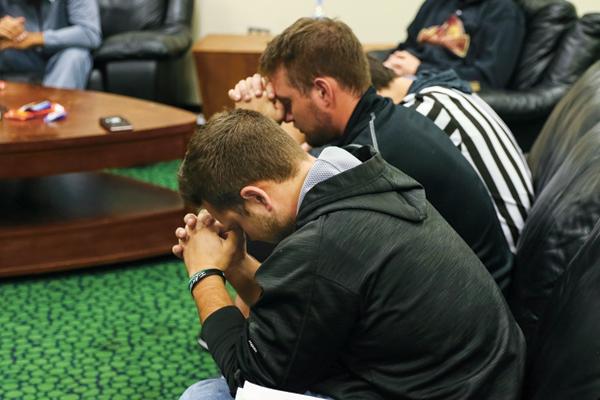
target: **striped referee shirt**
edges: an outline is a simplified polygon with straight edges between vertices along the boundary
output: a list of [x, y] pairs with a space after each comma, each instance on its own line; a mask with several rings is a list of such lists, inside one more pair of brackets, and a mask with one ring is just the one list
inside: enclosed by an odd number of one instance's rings
[[518, 239], [533, 201], [533, 191], [530, 171], [521, 150], [510, 130], [500, 118], [479, 96], [440, 86], [432, 86], [420, 90], [418, 93], [406, 96], [400, 104], [413, 109], [432, 120], [436, 125], [448, 135], [454, 144], [475, 169], [485, 184], [492, 198], [504, 234], [512, 252], [515, 253]]

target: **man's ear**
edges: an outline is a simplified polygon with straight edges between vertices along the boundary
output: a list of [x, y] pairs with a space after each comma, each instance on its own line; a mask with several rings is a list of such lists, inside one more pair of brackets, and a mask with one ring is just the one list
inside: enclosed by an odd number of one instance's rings
[[316, 98], [314, 99], [318, 102], [323, 106], [330, 107], [334, 104], [335, 100], [335, 83], [330, 78], [324, 77], [318, 77], [313, 80], [313, 91]]
[[268, 211], [272, 211], [273, 207], [272, 200], [266, 191], [261, 188], [257, 186], [248, 185], [244, 187], [240, 190], [240, 195], [247, 203], [248, 207], [258, 206], [262, 206]]

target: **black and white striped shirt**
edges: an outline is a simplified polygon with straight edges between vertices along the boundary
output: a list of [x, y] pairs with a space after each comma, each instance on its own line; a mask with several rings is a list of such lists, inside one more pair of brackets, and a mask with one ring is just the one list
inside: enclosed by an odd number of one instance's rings
[[511, 131], [494, 111], [479, 96], [439, 86], [432, 86], [421, 90], [417, 93], [406, 96], [400, 104], [413, 109], [430, 119], [449, 136], [452, 141], [474, 168], [485, 184], [493, 200], [495, 208], [505, 236], [512, 252], [516, 253], [516, 244], [533, 200], [533, 191], [530, 171], [523, 155]]

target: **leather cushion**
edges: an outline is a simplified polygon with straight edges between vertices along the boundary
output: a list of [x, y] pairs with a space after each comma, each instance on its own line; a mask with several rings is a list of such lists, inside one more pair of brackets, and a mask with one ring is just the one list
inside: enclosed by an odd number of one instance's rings
[[160, 27], [163, 23], [165, 16], [166, 4], [166, 0], [99, 0], [101, 20], [101, 24], [104, 37], [109, 37], [116, 34], [124, 32], [154, 29]]
[[567, 267], [588, 237], [600, 217], [600, 122], [585, 134], [567, 156], [558, 170], [536, 200], [530, 212], [518, 245], [513, 277], [513, 284], [509, 299], [512, 311], [526, 338], [528, 345], [535, 342], [539, 322], [546, 310], [548, 300], [555, 286]]
[[555, 56], [548, 68], [542, 83], [552, 85], [560, 83], [572, 84], [589, 66], [600, 58], [600, 13], [593, 13], [587, 14], [580, 18], [572, 28], [563, 38], [557, 49]]
[[[187, 27], [178, 26], [168, 30], [167, 34], [165, 30], [128, 32], [115, 35], [105, 40], [102, 45], [94, 54], [94, 59], [96, 63], [105, 63], [117, 60], [163, 60], [176, 58], [182, 56], [189, 48], [191, 44], [191, 36]], [[179, 32], [176, 28], [182, 28]]]
[[526, 382], [525, 398], [533, 400], [562, 399], [597, 400], [600, 392], [600, 325], [598, 321], [598, 310], [600, 310], [600, 221], [598, 221], [588, 240], [573, 260], [554, 291], [541, 325], [538, 340], [529, 350], [531, 360]]
[[557, 105], [546, 122], [528, 157], [528, 161], [532, 174], [535, 193], [540, 193], [563, 162], [566, 156], [582, 136], [600, 121], [600, 66], [599, 60], [582, 76]]
[[527, 17], [527, 31], [520, 58], [511, 83], [511, 88], [521, 90], [533, 87], [541, 80], [542, 75], [553, 58], [556, 47], [565, 32], [571, 28], [577, 19], [575, 7], [571, 3], [565, 2], [556, 2], [543, 7]]

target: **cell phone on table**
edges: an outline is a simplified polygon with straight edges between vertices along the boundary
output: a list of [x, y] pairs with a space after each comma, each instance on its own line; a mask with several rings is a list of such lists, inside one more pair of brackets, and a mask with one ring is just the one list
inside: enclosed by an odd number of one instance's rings
[[113, 115], [115, 116], [109, 116], [100, 118], [99, 121], [100, 125], [106, 130], [110, 132], [119, 132], [132, 131], [133, 127], [128, 120], [121, 116]]

